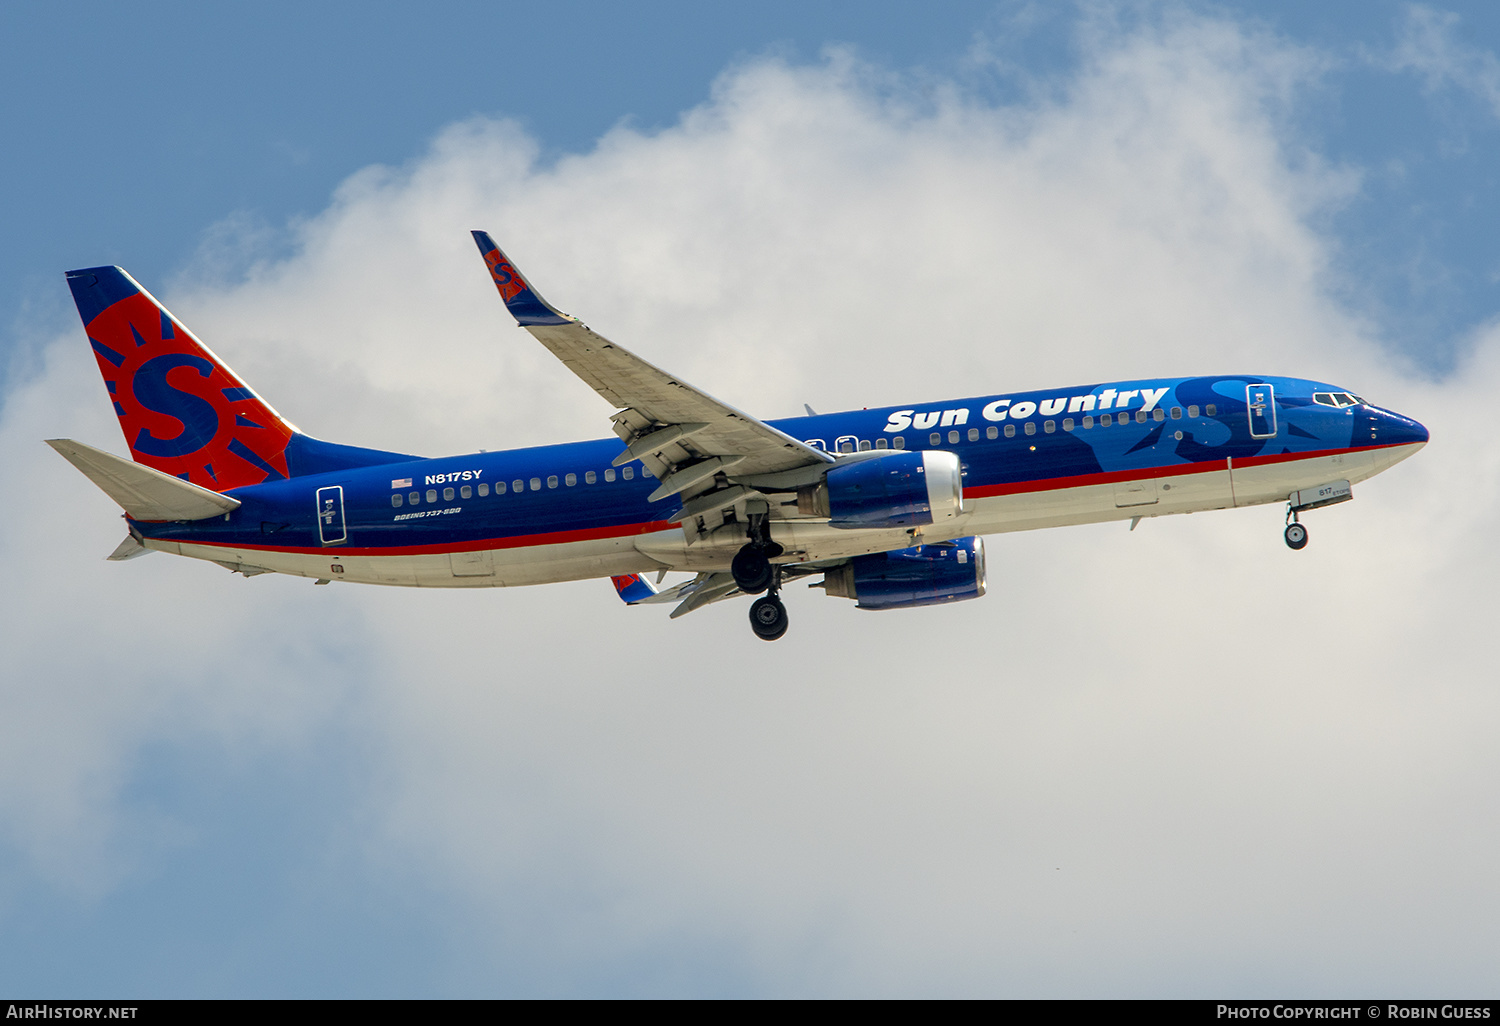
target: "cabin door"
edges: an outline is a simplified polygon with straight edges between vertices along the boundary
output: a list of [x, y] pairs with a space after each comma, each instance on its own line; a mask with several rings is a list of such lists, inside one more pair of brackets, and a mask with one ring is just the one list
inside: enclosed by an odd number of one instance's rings
[[1246, 388], [1246, 400], [1251, 436], [1255, 438], [1270, 438], [1277, 434], [1277, 426], [1273, 386], [1269, 384], [1249, 384]]
[[343, 495], [342, 486], [328, 486], [317, 490], [316, 499], [319, 535], [321, 542], [324, 546], [342, 544], [347, 541]]

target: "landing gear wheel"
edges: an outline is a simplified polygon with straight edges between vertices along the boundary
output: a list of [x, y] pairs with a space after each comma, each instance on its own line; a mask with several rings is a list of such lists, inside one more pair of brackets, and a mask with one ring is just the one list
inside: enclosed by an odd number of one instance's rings
[[737, 587], [746, 594], [758, 594], [766, 590], [771, 584], [775, 572], [766, 552], [762, 547], [752, 544], [748, 544], [741, 548], [732, 561], [731, 572]]
[[1285, 541], [1288, 547], [1294, 550], [1300, 550], [1306, 546], [1308, 539], [1308, 533], [1305, 527], [1299, 523], [1295, 522], [1287, 525], [1284, 534]]
[[788, 631], [789, 619], [784, 604], [774, 594], [757, 599], [752, 605], [750, 611], [750, 620], [753, 631], [762, 640], [773, 641], [779, 639]]

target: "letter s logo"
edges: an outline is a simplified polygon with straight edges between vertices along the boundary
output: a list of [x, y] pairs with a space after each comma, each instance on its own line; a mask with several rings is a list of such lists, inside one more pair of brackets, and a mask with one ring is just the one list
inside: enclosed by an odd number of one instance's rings
[[884, 429], [885, 432], [892, 433], [903, 430], [910, 426], [913, 412], [913, 410], [902, 410], [891, 414], [888, 423]]
[[158, 438], [147, 428], [141, 429], [131, 447], [144, 455], [162, 458], [177, 458], [196, 452], [211, 443], [219, 429], [220, 417], [214, 406], [202, 397], [173, 387], [166, 379], [168, 372], [179, 367], [190, 367], [207, 380], [214, 369], [209, 361], [190, 354], [165, 354], [147, 361], [136, 371], [130, 386], [137, 401], [146, 409], [179, 420], [184, 428], [175, 438]]

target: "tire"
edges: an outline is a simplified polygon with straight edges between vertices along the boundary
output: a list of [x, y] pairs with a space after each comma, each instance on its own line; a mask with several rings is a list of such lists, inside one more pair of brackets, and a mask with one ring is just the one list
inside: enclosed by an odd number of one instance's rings
[[765, 596], [755, 601], [750, 608], [750, 620], [752, 628], [757, 637], [767, 641], [773, 641], [780, 638], [788, 631], [789, 619], [784, 605], [776, 596]]
[[1306, 546], [1308, 539], [1308, 533], [1305, 527], [1299, 523], [1292, 523], [1287, 526], [1284, 535], [1287, 546], [1293, 550], [1300, 550]]
[[772, 580], [773, 570], [771, 563], [763, 551], [751, 545], [746, 545], [737, 553], [732, 562], [731, 572], [737, 586], [745, 594], [758, 594], [767, 590]]

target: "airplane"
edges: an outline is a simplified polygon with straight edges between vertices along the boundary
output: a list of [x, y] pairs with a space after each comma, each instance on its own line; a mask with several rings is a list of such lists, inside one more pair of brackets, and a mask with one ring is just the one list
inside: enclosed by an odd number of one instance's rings
[[[1286, 377], [1231, 375], [1123, 381], [823, 414], [766, 421], [744, 413], [637, 356], [547, 303], [485, 231], [471, 233], [512, 318], [614, 407], [613, 438], [432, 458], [321, 441], [299, 431], [124, 271], [113, 266], [67, 271], [67, 280], [132, 456], [128, 459], [64, 438], [47, 442], [122, 507], [129, 535], [108, 559], [125, 560], [156, 550], [209, 561], [248, 577], [274, 572], [316, 580], [422, 587], [520, 586], [608, 576], [627, 605], [674, 604], [673, 618], [723, 599], [753, 595], [749, 618], [756, 637], [775, 641], [788, 631], [782, 588], [799, 577], [868, 611], [919, 607], [977, 598], [987, 590], [983, 535], [1026, 530], [1146, 517], [1285, 502], [1285, 544], [1297, 551], [1308, 543], [1302, 513], [1352, 499], [1352, 486], [1415, 454], [1430, 438], [1424, 426], [1337, 385]], [[659, 592], [667, 571], [691, 571], [693, 579]]]

